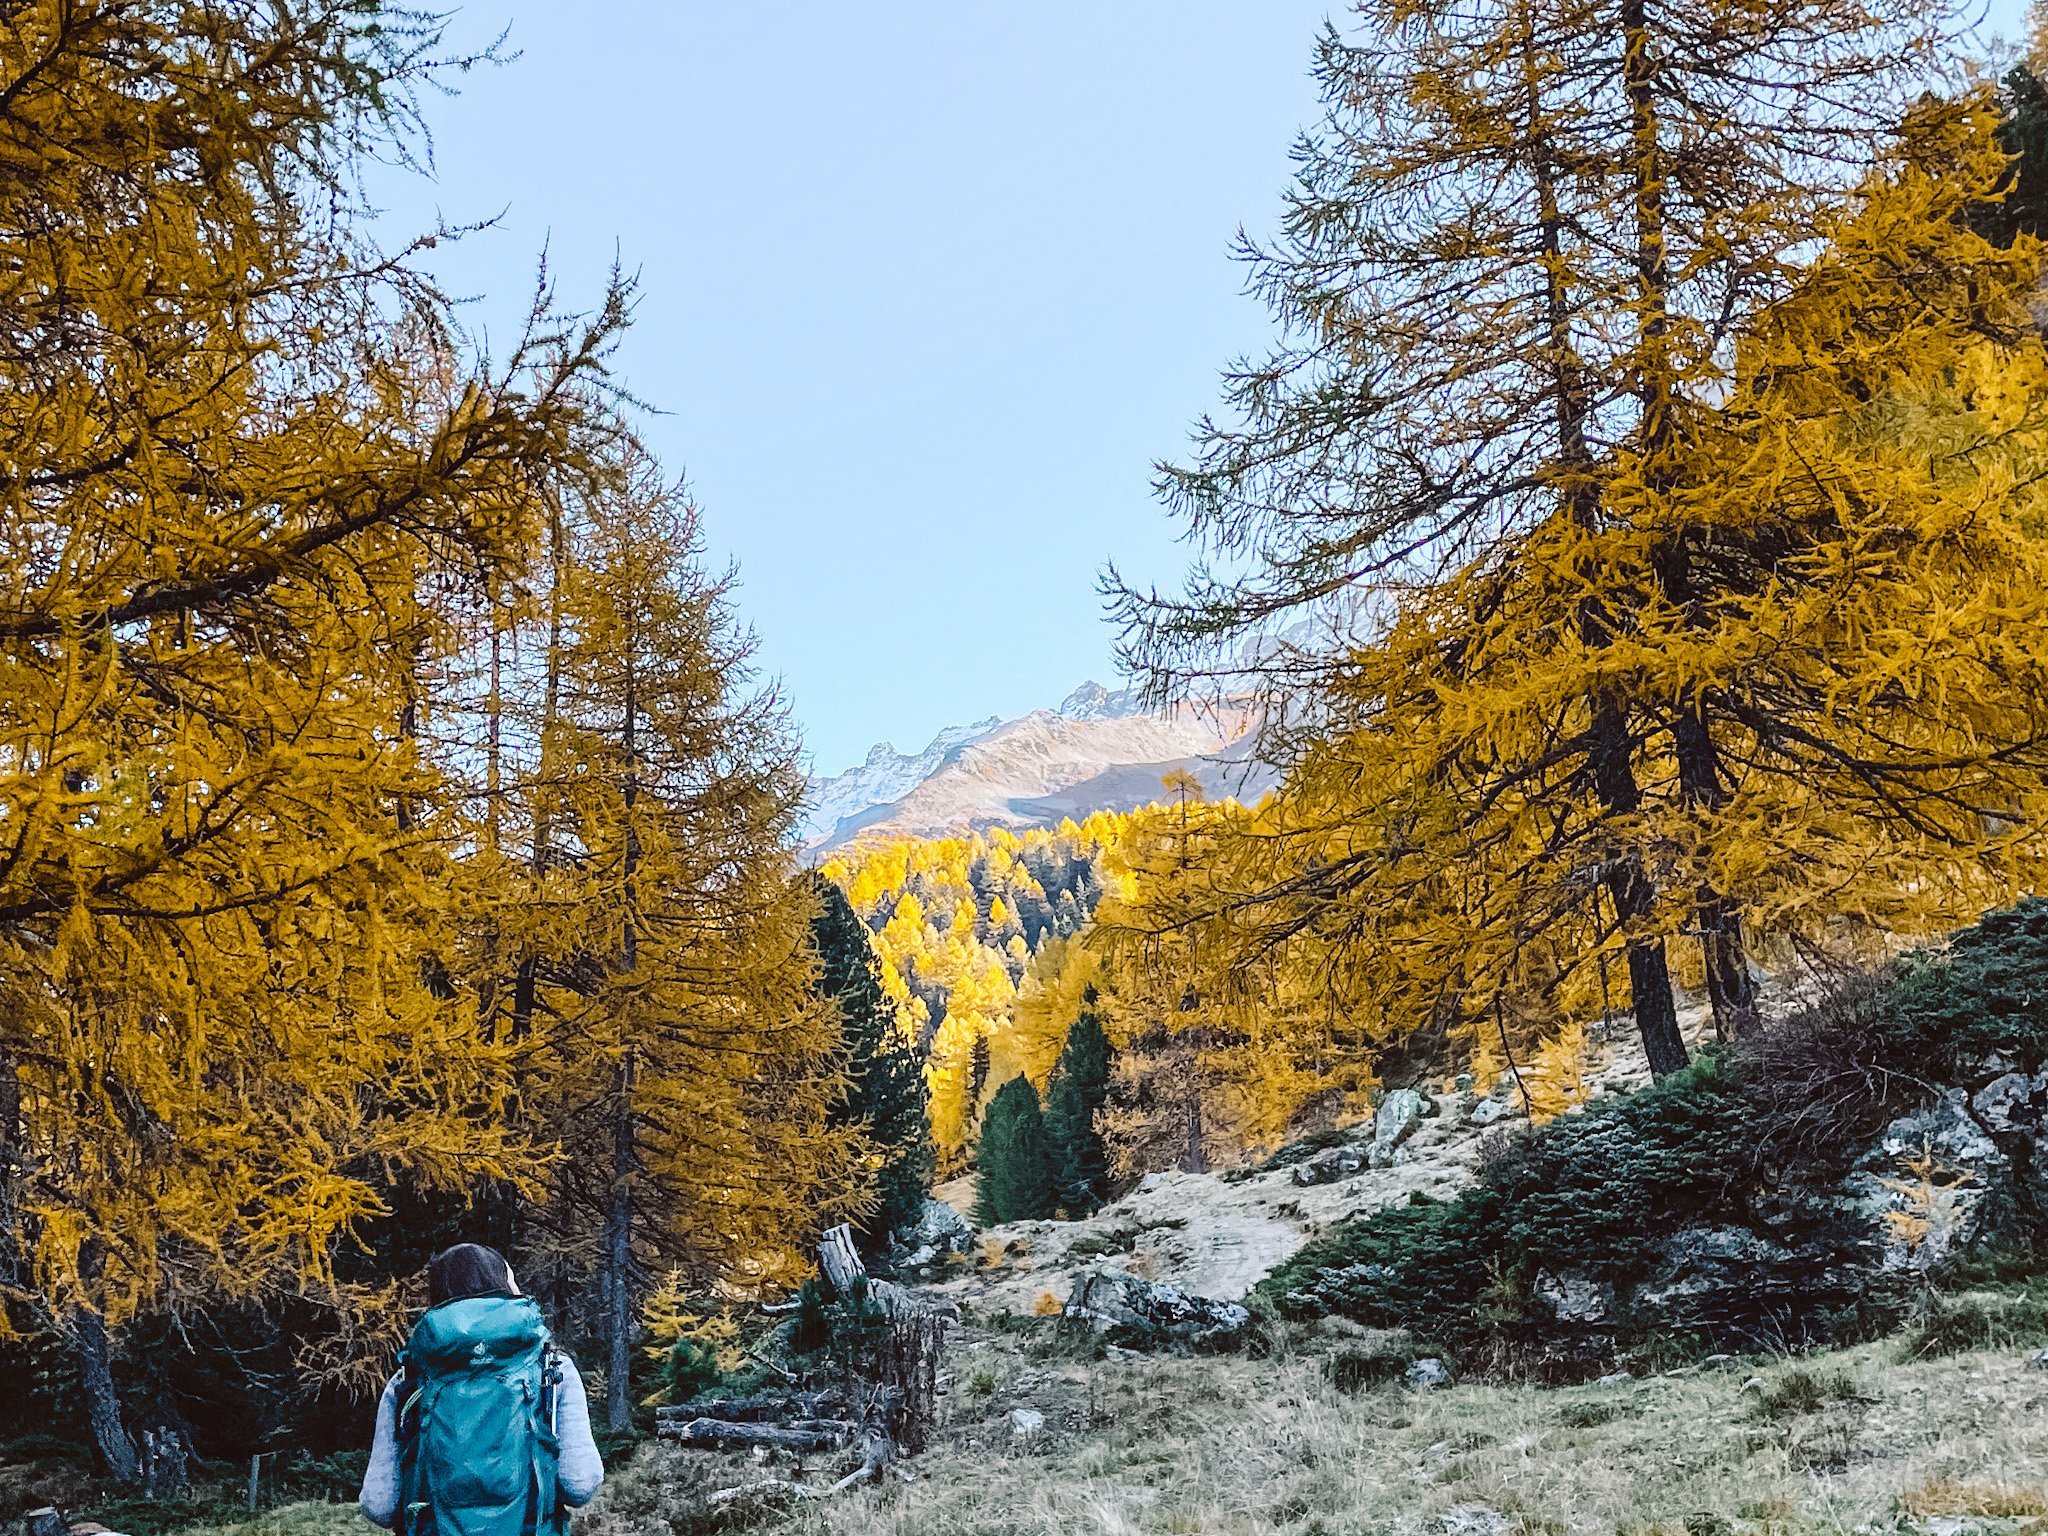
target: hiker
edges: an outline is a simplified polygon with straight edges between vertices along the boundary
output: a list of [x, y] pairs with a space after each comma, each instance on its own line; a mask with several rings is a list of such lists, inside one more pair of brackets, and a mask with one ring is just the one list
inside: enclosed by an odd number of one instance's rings
[[584, 1388], [573, 1361], [553, 1346], [536, 1302], [522, 1295], [506, 1259], [491, 1247], [461, 1243], [433, 1257], [428, 1268], [429, 1309], [418, 1322], [379, 1404], [374, 1443], [358, 1504], [366, 1518], [403, 1536], [546, 1536], [566, 1530], [567, 1509], [588, 1504], [603, 1479], [603, 1465], [593, 1440]]

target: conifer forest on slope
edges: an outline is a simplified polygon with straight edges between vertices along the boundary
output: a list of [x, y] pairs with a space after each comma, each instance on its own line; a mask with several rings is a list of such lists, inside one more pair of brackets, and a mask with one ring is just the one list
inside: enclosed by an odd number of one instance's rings
[[[763, 1305], [815, 1306], [818, 1239], [844, 1223], [880, 1272], [966, 1174], [978, 1225], [1091, 1218], [1155, 1173], [1252, 1176], [1336, 1144], [1401, 1091], [1516, 1090], [1531, 1128], [1488, 1163], [1467, 1203], [1325, 1233], [1276, 1279], [1268, 1322], [1430, 1323], [1464, 1370], [1514, 1378], [1589, 1366], [1508, 1337], [1543, 1278], [1472, 1223], [1501, 1209], [1532, 1253], [1581, 1216], [1530, 1195], [1531, 1167], [1579, 1190], [1574, 1126], [1627, 1127], [1655, 1151], [1642, 1233], [1683, 1205], [1762, 1199], [1729, 1165], [1746, 1145], [1818, 1167], [1814, 1124], [1865, 1135], [1997, 1060], [2026, 1077], [2048, 1066], [2037, 922], [2048, 857], [2048, 97], [2041, 54], [1992, 59], [1959, 12], [1900, 0], [1488, 0], [1463, 7], [1361, 0], [1305, 46], [1323, 93], [1273, 236], [1242, 251], [1275, 341], [1225, 374], [1223, 405], [1155, 486], [1194, 563], [1178, 591], [1100, 576], [1124, 664], [1156, 700], [1255, 706], [1279, 789], [1247, 805], [1169, 775], [1153, 806], [1040, 828], [856, 841], [808, 867], [794, 704], [758, 673], [732, 580], [706, 562], [700, 511], [642, 438], [643, 409], [616, 367], [634, 291], [537, 292], [517, 345], [486, 355], [411, 247], [373, 241], [362, 167], [417, 152], [448, 57], [438, 17], [369, 0], [23, 0], [0, 8], [0, 1412], [115, 1491], [287, 1447], [308, 1467], [360, 1443], [433, 1250], [461, 1238], [497, 1243], [582, 1362], [623, 1449], [663, 1402], [764, 1380]], [[1994, 1243], [1913, 1269], [1921, 1328], [1956, 1275], [2029, 1287], [2045, 1228], [2024, 1184]], [[1619, 1029], [1658, 1085], [1612, 1117], [1588, 1108], [1594, 1056]], [[1934, 1208], [1969, 1183], [1929, 1148], [1894, 1171]]]

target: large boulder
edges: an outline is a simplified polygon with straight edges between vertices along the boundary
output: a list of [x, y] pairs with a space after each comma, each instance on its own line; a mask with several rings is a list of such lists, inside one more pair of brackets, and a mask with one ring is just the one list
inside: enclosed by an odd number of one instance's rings
[[1532, 1294], [1535, 1300], [1547, 1308], [1556, 1322], [1572, 1324], [1598, 1324], [1608, 1321], [1614, 1312], [1614, 1287], [1585, 1275], [1571, 1272], [1554, 1272], [1548, 1269], [1539, 1271], [1532, 1285]]
[[1695, 1333], [1717, 1338], [1766, 1336], [1775, 1319], [1806, 1317], [1851, 1303], [1864, 1289], [1868, 1272], [1859, 1253], [1835, 1242], [1782, 1240], [1739, 1225], [1705, 1225], [1680, 1229], [1655, 1245], [1646, 1277], [1631, 1287], [1625, 1307], [1634, 1325], [1669, 1333]]
[[972, 1252], [977, 1238], [976, 1231], [966, 1219], [945, 1202], [928, 1198], [915, 1221], [898, 1230], [892, 1237], [893, 1267], [901, 1273], [916, 1275], [942, 1267], [951, 1256]]
[[1084, 1324], [1099, 1334], [1115, 1334], [1119, 1343], [1134, 1347], [1155, 1348], [1177, 1345], [1198, 1349], [1224, 1348], [1236, 1342], [1250, 1322], [1249, 1310], [1238, 1304], [1195, 1295], [1118, 1270], [1106, 1268], [1083, 1273], [1076, 1277], [1062, 1316], [1068, 1321]]
[[1368, 1155], [1365, 1149], [1352, 1145], [1341, 1145], [1321, 1150], [1303, 1161], [1295, 1164], [1291, 1171], [1292, 1182], [1303, 1187], [1340, 1182], [1364, 1170], [1368, 1165]]
[[1377, 1109], [1373, 1124], [1373, 1141], [1367, 1156], [1368, 1166], [1376, 1168], [1393, 1166], [1400, 1158], [1399, 1150], [1423, 1118], [1434, 1111], [1434, 1103], [1414, 1088], [1404, 1088], [1388, 1093]]

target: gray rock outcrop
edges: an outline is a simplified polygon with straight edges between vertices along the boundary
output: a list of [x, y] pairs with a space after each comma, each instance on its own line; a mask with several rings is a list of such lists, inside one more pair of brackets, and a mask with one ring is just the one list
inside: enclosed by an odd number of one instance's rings
[[1235, 1303], [1198, 1296], [1115, 1269], [1099, 1269], [1077, 1276], [1063, 1312], [1063, 1319], [1086, 1325], [1099, 1334], [1115, 1334], [1120, 1345], [1150, 1348], [1181, 1346], [1196, 1349], [1220, 1349], [1236, 1342], [1250, 1322], [1249, 1310]]

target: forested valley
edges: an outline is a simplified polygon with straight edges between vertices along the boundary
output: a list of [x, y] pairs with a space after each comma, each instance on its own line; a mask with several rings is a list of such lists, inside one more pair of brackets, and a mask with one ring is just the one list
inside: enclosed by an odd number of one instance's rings
[[365, 0], [13, 0], [0, 11], [0, 1514], [30, 1536], [326, 1536], [353, 1528], [371, 1426], [443, 1248], [492, 1245], [583, 1374], [610, 1476], [578, 1536], [732, 1530], [1695, 1536], [2020, 1536], [2048, 1520], [2048, 682], [2048, 21], [2002, 52], [1957, 12], [1884, 0], [1361, 0], [1303, 43], [1321, 93], [1274, 234], [1240, 250], [1274, 337], [1152, 487], [1191, 557], [1184, 587], [1098, 574], [1120, 661], [1154, 706], [1250, 710], [1279, 788], [1246, 804], [1175, 771], [1143, 809], [804, 848], [801, 707], [761, 665], [742, 598], [620, 362], [636, 285], [561, 292], [542, 265], [517, 339], [485, 348], [430, 272], [447, 227], [394, 245], [362, 178], [424, 151], [437, 97], [469, 68], [436, 15]]

